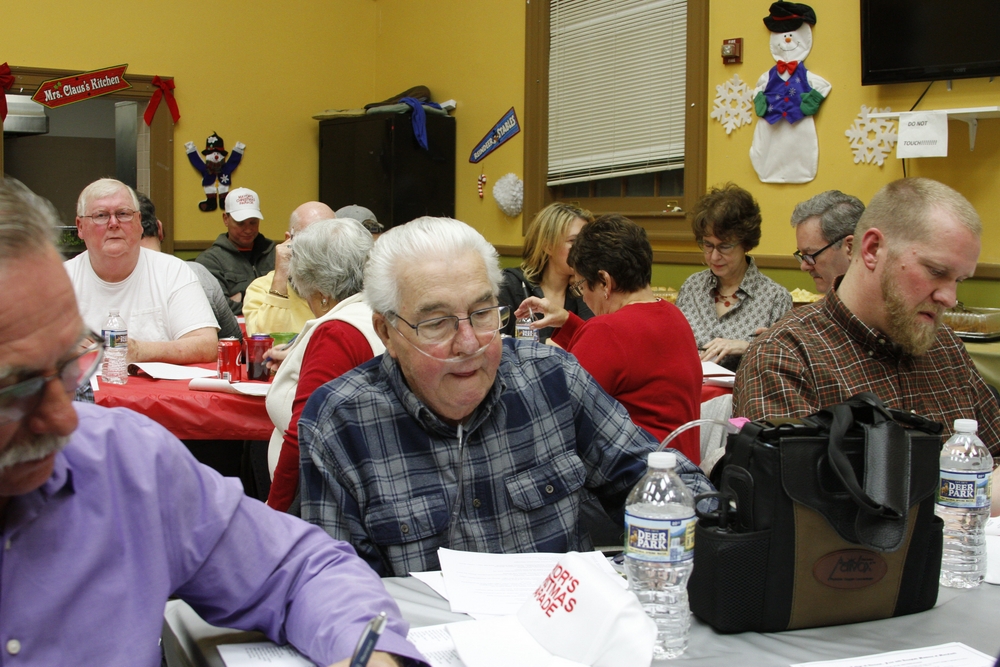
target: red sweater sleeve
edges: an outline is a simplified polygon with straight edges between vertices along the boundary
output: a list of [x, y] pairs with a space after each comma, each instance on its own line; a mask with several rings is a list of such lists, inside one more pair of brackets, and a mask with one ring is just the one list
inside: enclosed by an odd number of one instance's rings
[[297, 423], [306, 404], [313, 391], [327, 382], [373, 358], [372, 349], [366, 338], [356, 327], [339, 320], [332, 320], [319, 325], [311, 337], [304, 355], [295, 397], [293, 402], [291, 419], [283, 440], [267, 502], [269, 506], [280, 511], [286, 511], [293, 501], [299, 480], [299, 450]]
[[558, 344], [576, 357], [580, 364], [598, 383], [608, 393], [614, 397], [618, 397], [621, 374], [629, 367], [629, 353], [623, 346], [615, 330], [599, 317], [586, 322], [571, 313], [566, 325], [559, 331], [559, 335], [553, 337]]

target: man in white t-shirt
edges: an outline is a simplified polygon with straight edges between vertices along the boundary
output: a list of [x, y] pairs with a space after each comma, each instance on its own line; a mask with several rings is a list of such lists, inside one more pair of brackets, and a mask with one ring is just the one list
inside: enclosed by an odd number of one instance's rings
[[181, 259], [142, 248], [140, 242], [142, 231], [138, 200], [131, 187], [112, 179], [101, 179], [85, 187], [78, 200], [76, 224], [80, 238], [85, 242], [88, 250], [64, 264], [73, 285], [86, 327], [100, 332], [112, 309], [117, 310], [125, 322], [129, 333], [128, 358], [129, 362], [160, 361], [182, 364], [213, 361], [217, 354], [217, 321], [194, 272]]

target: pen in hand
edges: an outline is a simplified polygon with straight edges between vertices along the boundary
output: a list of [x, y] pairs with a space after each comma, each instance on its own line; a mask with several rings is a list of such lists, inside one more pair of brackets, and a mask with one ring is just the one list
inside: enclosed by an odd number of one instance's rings
[[349, 664], [349, 667], [366, 667], [377, 642], [385, 627], [387, 618], [386, 613], [383, 611], [373, 618], [365, 627], [359, 640]]

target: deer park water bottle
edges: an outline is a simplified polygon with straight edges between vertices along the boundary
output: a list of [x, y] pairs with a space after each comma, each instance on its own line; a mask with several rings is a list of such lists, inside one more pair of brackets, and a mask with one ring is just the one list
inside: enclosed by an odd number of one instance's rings
[[976, 434], [978, 426], [976, 419], [957, 419], [954, 423], [954, 434], [943, 446], [940, 457], [940, 482], [935, 513], [944, 520], [944, 535], [940, 581], [940, 585], [958, 588], [970, 588], [978, 586], [985, 576], [986, 564], [985, 524], [990, 515], [993, 460], [989, 451]]
[[529, 309], [529, 315], [523, 318], [518, 318], [515, 323], [515, 339], [531, 340], [535, 342], [539, 342], [539, 335], [537, 330], [530, 328], [533, 321], [533, 315]]
[[127, 380], [127, 363], [126, 359], [128, 338], [125, 322], [120, 316], [118, 310], [111, 310], [102, 330], [104, 342], [104, 353], [102, 369], [102, 378], [104, 382], [115, 384], [125, 384]]
[[677, 658], [687, 649], [690, 626], [690, 610], [687, 591], [687, 582], [693, 567], [695, 520], [694, 497], [675, 471], [676, 455], [672, 452], [652, 452], [648, 458], [648, 471], [629, 494], [625, 511], [626, 542], [625, 547], [625, 565], [630, 589], [635, 593], [646, 612], [656, 624], [658, 630], [653, 660]]

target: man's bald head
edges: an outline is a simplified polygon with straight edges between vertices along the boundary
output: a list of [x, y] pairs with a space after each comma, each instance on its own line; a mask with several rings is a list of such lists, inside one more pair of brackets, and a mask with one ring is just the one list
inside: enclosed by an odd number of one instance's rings
[[327, 219], [333, 219], [336, 217], [334, 212], [329, 206], [324, 203], [316, 201], [311, 201], [303, 204], [298, 207], [292, 212], [289, 222], [289, 231], [292, 235], [296, 234], [315, 222]]

